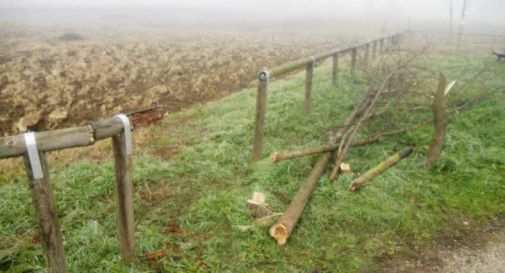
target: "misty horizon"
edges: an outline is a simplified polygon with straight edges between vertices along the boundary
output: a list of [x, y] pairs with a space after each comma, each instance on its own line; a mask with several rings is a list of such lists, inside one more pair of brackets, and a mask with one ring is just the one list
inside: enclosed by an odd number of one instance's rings
[[[261, 25], [286, 21], [312, 21], [316, 23], [327, 21], [351, 21], [375, 23], [380, 22], [385, 22], [391, 25], [399, 25], [404, 27], [409, 23], [413, 25], [434, 21], [442, 22], [448, 21], [449, 13], [449, 1], [438, 1], [432, 0], [426, 1], [412, 0], [408, 1], [386, 0], [335, 1], [323, 0], [306, 1], [298, 0], [287, 0], [271, 2], [263, 0], [255, 1], [236, 1], [222, 0], [200, 1], [183, 1], [179, 0], [165, 1], [152, 0], [148, 1], [74, 1], [70, 3], [59, 0], [36, 1], [32, 0], [0, 1], [0, 23], [15, 23], [39, 25], [69, 25], [89, 22], [94, 24], [101, 23], [168, 25], [189, 25], [197, 23], [209, 22], [224, 25], [236, 22], [252, 25]], [[483, 23], [499, 25], [505, 23], [505, 18], [501, 13], [505, 8], [505, 1], [493, 0], [486, 0], [478, 3], [471, 1], [465, 19], [465, 24]], [[454, 22], [459, 23], [462, 1], [454, 0]]]

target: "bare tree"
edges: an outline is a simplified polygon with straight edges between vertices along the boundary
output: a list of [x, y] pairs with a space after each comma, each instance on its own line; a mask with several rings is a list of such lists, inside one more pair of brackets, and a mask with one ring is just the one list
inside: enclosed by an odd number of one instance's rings
[[464, 25], [465, 21], [466, 13], [468, 9], [470, 4], [469, 0], [463, 0], [463, 4], [461, 14], [459, 25], [458, 40], [458, 46], [460, 45], [464, 29]]
[[453, 26], [454, 8], [454, 0], [449, 0], [449, 32], [452, 37], [453, 31]]

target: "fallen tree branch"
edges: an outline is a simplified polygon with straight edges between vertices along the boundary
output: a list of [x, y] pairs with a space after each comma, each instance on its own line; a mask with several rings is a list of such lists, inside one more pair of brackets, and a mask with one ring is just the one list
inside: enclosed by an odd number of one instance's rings
[[[319, 146], [310, 147], [295, 151], [275, 152], [271, 154], [270, 159], [272, 163], [277, 163], [285, 160], [290, 159], [311, 155], [326, 152], [331, 152], [339, 149], [340, 143], [335, 144], [327, 144]], [[365, 139], [353, 142], [350, 146], [361, 146], [377, 142], [380, 138], [388, 136], [393, 136], [401, 134], [416, 128], [417, 126], [410, 129], [402, 129], [391, 131], [385, 131], [379, 132]]]
[[391, 156], [356, 179], [351, 183], [349, 190], [352, 191], [356, 191], [362, 186], [369, 182], [382, 173], [388, 169], [395, 165], [402, 159], [409, 155], [413, 149], [412, 147], [406, 147], [397, 153]]
[[373, 95], [366, 107], [362, 116], [358, 123], [342, 137], [342, 141], [338, 150], [337, 156], [335, 161], [335, 165], [331, 174], [330, 177], [331, 180], [336, 180], [340, 170], [340, 166], [351, 144], [354, 140], [354, 138], [359, 128], [360, 128], [364, 121], [368, 119], [379, 97], [386, 87], [387, 84], [390, 80], [396, 73], [401, 67], [400, 67], [385, 78], [377, 91]]
[[287, 241], [298, 221], [310, 197], [326, 166], [330, 159], [331, 153], [327, 151], [317, 162], [304, 183], [286, 210], [276, 224], [271, 227], [270, 232], [271, 236], [276, 239], [278, 245], [285, 245]]

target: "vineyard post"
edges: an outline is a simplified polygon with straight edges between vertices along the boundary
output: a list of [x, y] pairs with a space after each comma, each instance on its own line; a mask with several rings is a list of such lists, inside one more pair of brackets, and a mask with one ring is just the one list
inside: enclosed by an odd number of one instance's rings
[[311, 111], [312, 98], [313, 78], [313, 74], [315, 62], [315, 57], [311, 57], [312, 61], [306, 65], [306, 80], [305, 101], [305, 110], [307, 113]]
[[351, 63], [351, 75], [353, 75], [354, 76], [356, 64], [357, 53], [357, 49], [355, 46], [352, 50]]
[[125, 124], [123, 132], [112, 137], [112, 141], [115, 163], [115, 167], [117, 202], [117, 215], [121, 257], [126, 262], [133, 262], [135, 259], [134, 213], [133, 204], [133, 194], [131, 156], [131, 139], [128, 139], [128, 135], [131, 131], [128, 119], [122, 121]]
[[259, 73], [258, 77], [257, 96], [256, 114], [255, 121], [255, 130], [253, 144], [252, 162], [255, 162], [261, 159], [262, 150], [263, 146], [264, 130], [265, 117], [266, 113], [266, 108], [267, 94], [269, 78], [269, 72], [266, 70], [264, 70]]
[[333, 57], [333, 61], [332, 78], [332, 84], [333, 86], [337, 86], [338, 76], [338, 54], [334, 54]]
[[58, 215], [56, 205], [50, 184], [50, 180], [47, 162], [45, 153], [38, 151], [34, 133], [28, 133], [24, 135], [28, 152], [24, 157], [28, 177], [33, 201], [39, 224], [41, 239], [41, 243], [45, 252], [48, 272], [53, 273], [64, 273], [68, 272], [67, 265], [64, 254], [63, 239], [62, 233], [58, 221]]

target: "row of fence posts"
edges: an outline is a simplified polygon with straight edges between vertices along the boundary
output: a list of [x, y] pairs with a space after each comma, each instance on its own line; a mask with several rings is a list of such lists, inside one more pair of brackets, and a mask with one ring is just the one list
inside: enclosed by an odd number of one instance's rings
[[99, 140], [111, 138], [112, 142], [115, 165], [116, 191], [117, 206], [116, 213], [121, 256], [124, 261], [130, 262], [135, 260], [135, 250], [133, 197], [131, 153], [132, 155], [131, 126], [130, 121], [126, 115], [118, 115], [111, 118], [95, 122], [88, 126], [41, 132], [31, 132], [19, 135], [0, 138], [0, 159], [20, 156], [24, 157], [33, 202], [38, 220], [42, 246], [45, 252], [47, 266], [50, 273], [68, 273], [68, 268], [64, 253], [63, 238], [58, 219], [58, 211], [51, 187], [48, 162], [46, 158], [46, 152], [64, 149], [92, 145]]
[[[111, 138], [115, 163], [116, 195], [117, 204], [116, 213], [121, 257], [126, 262], [131, 262], [135, 260], [135, 231], [133, 201], [132, 168], [131, 156], [132, 152], [131, 132], [132, 128], [127, 115], [120, 114], [111, 118], [95, 122], [87, 126], [39, 132], [31, 132], [14, 136], [0, 137], [0, 159], [23, 156], [24, 159], [32, 197], [39, 224], [42, 246], [45, 253], [49, 273], [67, 273], [68, 269], [64, 253], [63, 238], [58, 218], [58, 212], [52, 191], [46, 154], [51, 151], [92, 145], [100, 140]], [[340, 54], [351, 51], [352, 55], [351, 72], [355, 71], [358, 47], [366, 47], [365, 61], [367, 65], [369, 44], [373, 43], [373, 58], [376, 54], [377, 42], [380, 46], [380, 51], [384, 53], [384, 44], [387, 39], [389, 44], [399, 43], [400, 34], [386, 37], [350, 49], [334, 51], [278, 67], [270, 71], [264, 70], [259, 73], [255, 131], [254, 142], [253, 161], [260, 159], [262, 151], [268, 85], [270, 77], [282, 75], [306, 65], [306, 84], [305, 107], [306, 111], [310, 111], [312, 102], [312, 80], [316, 62], [332, 56], [333, 60], [332, 85], [336, 86], [338, 79], [338, 62]]]
[[316, 62], [332, 57], [332, 85], [336, 87], [338, 85], [339, 57], [345, 53], [351, 52], [351, 62], [350, 69], [351, 75], [355, 74], [357, 64], [358, 50], [364, 48], [363, 66], [367, 68], [369, 64], [370, 46], [372, 49], [372, 58], [377, 58], [377, 52], [384, 53], [395, 45], [399, 45], [403, 32], [397, 34], [371, 41], [360, 45], [345, 49], [338, 49], [308, 58], [284, 64], [274, 68], [261, 70], [258, 75], [257, 92], [257, 98], [255, 122], [255, 128], [253, 142], [252, 161], [255, 162], [261, 159], [263, 149], [264, 133], [268, 87], [270, 79], [274, 77], [283, 75], [305, 66], [306, 72], [305, 97], [305, 111], [310, 113], [312, 104], [313, 81], [314, 69]]

